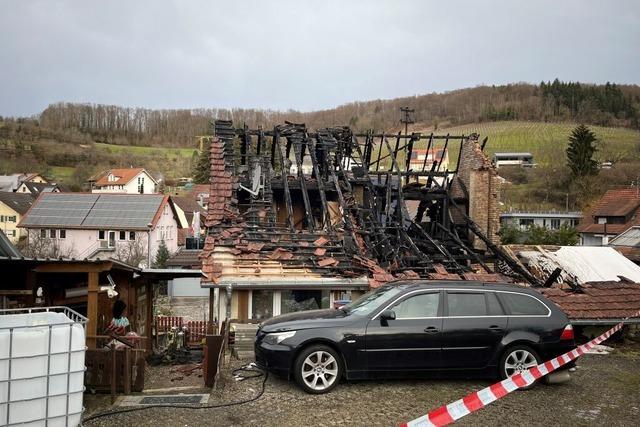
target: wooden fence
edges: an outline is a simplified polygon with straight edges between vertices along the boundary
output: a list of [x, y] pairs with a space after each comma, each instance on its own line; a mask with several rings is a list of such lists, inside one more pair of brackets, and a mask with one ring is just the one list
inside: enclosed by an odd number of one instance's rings
[[116, 393], [130, 394], [132, 392], [141, 392], [144, 388], [145, 358], [145, 350], [128, 348], [121, 349], [109, 348], [102, 348], [98, 349], [86, 349], [86, 364], [85, 383], [87, 388], [99, 392], [112, 392], [112, 401]]
[[206, 335], [207, 329], [209, 326], [209, 321], [185, 321], [183, 317], [175, 316], [156, 316], [156, 332], [158, 336], [166, 334], [173, 327], [180, 329], [187, 327], [187, 338], [186, 342], [187, 346], [194, 347], [202, 345], [203, 340]]

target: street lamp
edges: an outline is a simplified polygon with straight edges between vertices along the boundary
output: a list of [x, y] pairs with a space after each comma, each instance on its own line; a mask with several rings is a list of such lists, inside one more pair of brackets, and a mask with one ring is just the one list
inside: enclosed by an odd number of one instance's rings
[[147, 224], [148, 232], [148, 245], [147, 249], [148, 255], [148, 261], [147, 268], [151, 268], [151, 230], [153, 226], [152, 222]]

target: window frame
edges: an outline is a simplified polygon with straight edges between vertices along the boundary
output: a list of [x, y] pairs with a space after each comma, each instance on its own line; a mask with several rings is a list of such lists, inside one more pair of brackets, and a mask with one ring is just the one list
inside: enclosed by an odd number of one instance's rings
[[126, 241], [127, 239], [126, 231], [124, 230], [119, 230], [118, 235], [118, 241]]
[[[98, 241], [105, 241], [107, 236], [107, 231], [105, 230], [98, 230]], [[100, 237], [100, 235], [102, 232], [102, 237]]]
[[[445, 291], [474, 292], [493, 292], [497, 298], [504, 313], [503, 315], [469, 316], [446, 316], [439, 310], [439, 314], [436, 318], [450, 319], [455, 318], [493, 318], [512, 317], [516, 318], [531, 317], [551, 317], [553, 312], [545, 302], [535, 296], [522, 292], [514, 290], [478, 289], [458, 288], [441, 288], [435, 287], [432, 289], [421, 289], [408, 292], [397, 296], [377, 310], [371, 319], [372, 321], [378, 318], [382, 312], [388, 309], [407, 296], [423, 292], [441, 292], [439, 309], [443, 310]], [[522, 295], [533, 299], [544, 306], [548, 312], [546, 315], [514, 315], [508, 314], [499, 295], [503, 293]]]
[[550, 317], [552, 313], [550, 308], [541, 300], [531, 295], [525, 293], [513, 292], [508, 293], [514, 294], [531, 298], [547, 310], [547, 315], [541, 314], [509, 314], [510, 310], [508, 302], [503, 300], [503, 297], [496, 295], [501, 305], [506, 316], [511, 317]]
[[[444, 300], [446, 301], [443, 317], [448, 318], [464, 318], [468, 317], [471, 318], [488, 317], [489, 316], [487, 300], [486, 291], [482, 291], [478, 292], [469, 291], [447, 290], [444, 296], [445, 296]], [[450, 315], [449, 310], [449, 294], [477, 294], [482, 292], [482, 296], [485, 304], [485, 315], [471, 315], [467, 316], [461, 315]]]
[[52, 239], [56, 239], [57, 237], [57, 230], [55, 229], [49, 229], [49, 238]]
[[443, 313], [443, 294], [442, 290], [434, 289], [433, 290], [427, 289], [421, 289], [420, 291], [414, 292], [410, 292], [401, 296], [386, 307], [383, 311], [389, 309], [394, 310], [394, 307], [398, 305], [411, 298], [419, 296], [426, 294], [438, 294], [438, 305], [436, 313], [436, 316], [407, 317], [400, 318], [396, 318], [396, 320], [410, 320], [431, 319], [438, 318], [442, 317]]
[[58, 238], [62, 240], [65, 240], [66, 238], [66, 229], [61, 229], [59, 230], [58, 231]]
[[43, 228], [44, 229], [40, 229], [40, 238], [47, 238], [47, 230]]

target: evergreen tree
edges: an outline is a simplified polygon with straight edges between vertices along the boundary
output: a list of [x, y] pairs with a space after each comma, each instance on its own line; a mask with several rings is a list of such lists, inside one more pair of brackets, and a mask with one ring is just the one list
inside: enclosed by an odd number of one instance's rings
[[194, 179], [194, 183], [199, 184], [206, 184], [210, 182], [210, 159], [209, 155], [210, 151], [208, 141], [203, 146], [203, 150], [202, 150], [194, 167], [193, 173]]
[[597, 140], [595, 134], [589, 128], [584, 125], [580, 125], [573, 130], [569, 140], [569, 145], [566, 151], [567, 157], [567, 164], [573, 177], [584, 177], [590, 175], [596, 175], [598, 172], [597, 162], [592, 158], [597, 150], [595, 144]]
[[171, 254], [168, 249], [164, 240], [163, 239], [160, 243], [153, 265], [154, 268], [165, 268], [167, 260], [170, 258]]

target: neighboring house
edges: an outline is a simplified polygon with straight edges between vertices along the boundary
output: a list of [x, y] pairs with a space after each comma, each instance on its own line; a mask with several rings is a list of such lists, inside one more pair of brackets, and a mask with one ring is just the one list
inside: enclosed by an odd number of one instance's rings
[[600, 246], [605, 245], [616, 236], [634, 226], [640, 225], [640, 188], [628, 187], [626, 188], [612, 189], [607, 191], [595, 205], [589, 215], [585, 215], [582, 222], [578, 225], [578, 231], [580, 234], [581, 245], [588, 246]]
[[149, 254], [153, 263], [160, 243], [164, 240], [169, 251], [174, 254], [178, 248], [178, 231], [180, 224], [177, 219], [177, 212], [169, 196], [159, 195], [120, 194], [52, 193], [42, 193], [18, 227], [28, 230], [29, 245], [44, 241], [49, 242], [57, 248], [59, 254], [78, 259], [91, 258], [115, 258], [133, 265], [147, 265], [147, 258]]
[[421, 170], [423, 169], [430, 170], [435, 162], [437, 162], [436, 169], [442, 171], [448, 170], [449, 164], [448, 150], [443, 148], [431, 148], [427, 153], [427, 149], [414, 149], [411, 154], [410, 167], [413, 170]]
[[640, 226], [633, 226], [616, 237], [609, 241], [608, 245], [612, 247], [629, 259], [635, 263], [640, 265]]
[[40, 193], [51, 192], [60, 192], [59, 188], [56, 184], [40, 183], [38, 182], [24, 181], [18, 188], [16, 192], [19, 193], [26, 193], [31, 194], [34, 198], [38, 197]]
[[533, 160], [533, 154], [526, 152], [500, 152], [494, 154], [492, 162], [495, 167], [498, 168], [501, 166], [519, 166], [530, 167], [534, 165]]
[[0, 228], [12, 243], [16, 244], [22, 236], [26, 236], [26, 231], [22, 230], [17, 227], [22, 218], [28, 211], [31, 207], [35, 199], [31, 194], [27, 193], [28, 194], [9, 192], [0, 192]]
[[92, 193], [107, 193], [150, 194], [157, 193], [158, 182], [143, 168], [129, 168], [127, 169], [111, 169], [89, 179]]
[[20, 180], [23, 182], [27, 182], [44, 184], [48, 184], [49, 182], [48, 180], [44, 178], [41, 174], [37, 173], [27, 173], [23, 174], [23, 178]]
[[519, 227], [521, 229], [525, 229], [531, 226], [545, 227], [554, 230], [560, 229], [563, 224], [572, 227], [576, 227], [579, 223], [582, 217], [582, 212], [565, 212], [551, 211], [543, 212], [521, 211], [502, 212], [500, 215], [501, 226]]

